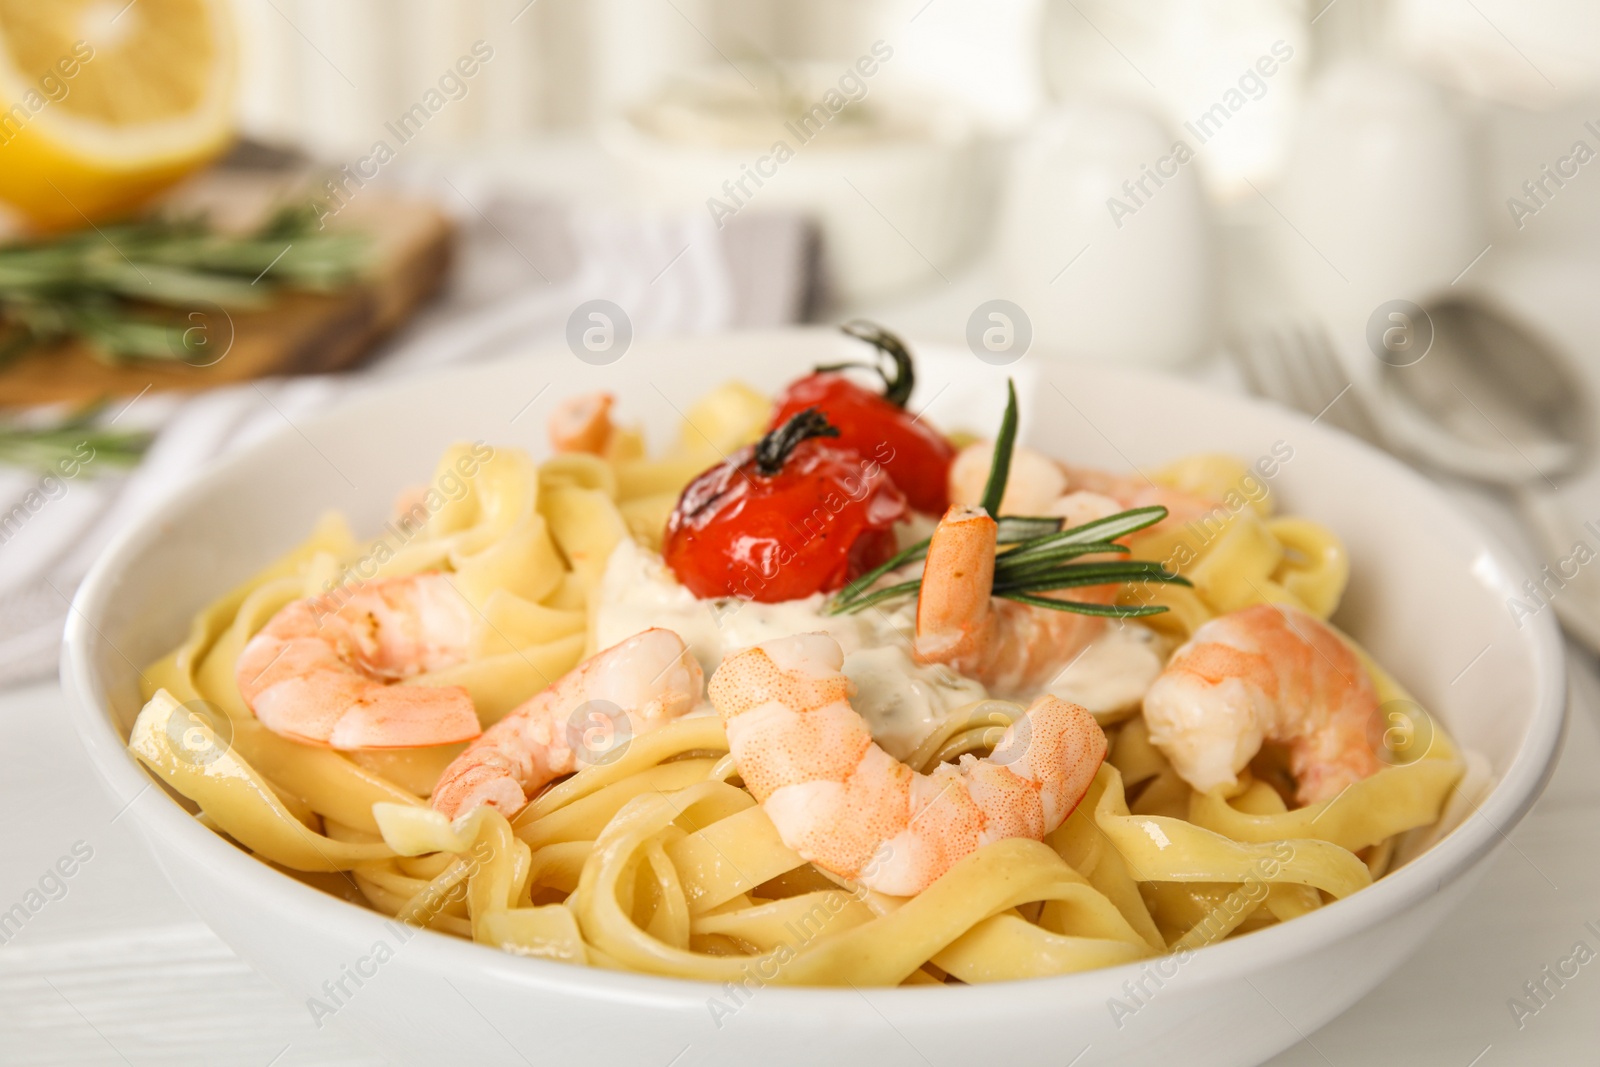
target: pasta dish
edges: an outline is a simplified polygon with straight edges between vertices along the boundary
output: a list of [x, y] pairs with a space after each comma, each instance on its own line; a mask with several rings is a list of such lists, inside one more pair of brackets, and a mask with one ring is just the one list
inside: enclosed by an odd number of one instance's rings
[[1275, 509], [1271, 481], [1294, 452], [1282, 441], [1254, 462], [1200, 454], [1148, 472], [1108, 473], [1020, 445], [1015, 401], [948, 435], [907, 409], [916, 369], [903, 343], [878, 327], [852, 323], [864, 362], [819, 368], [770, 398], [735, 382], [711, 391], [687, 412], [680, 440], [652, 455], [606, 393], [567, 398], [551, 415], [549, 459], [481, 441], [449, 448], [429, 483], [402, 492], [380, 536], [363, 540], [330, 513], [301, 545], [198, 613], [185, 640], [149, 669], [129, 749], [207, 828], [290, 877], [403, 922], [544, 960], [741, 985], [962, 984], [1056, 975], [1186, 953], [1308, 914], [1356, 892], [1427, 847], [1459, 820], [1457, 784], [1480, 767], [1367, 651], [1331, 624], [1352, 564], [1333, 529]]

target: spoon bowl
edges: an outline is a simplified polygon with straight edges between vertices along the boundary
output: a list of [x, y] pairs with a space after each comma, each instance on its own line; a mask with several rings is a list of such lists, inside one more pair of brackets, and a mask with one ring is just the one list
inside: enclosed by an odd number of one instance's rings
[[1550, 482], [1587, 464], [1594, 447], [1594, 400], [1581, 375], [1563, 350], [1495, 300], [1480, 293], [1452, 294], [1424, 306], [1426, 321], [1419, 327], [1432, 335], [1422, 355], [1403, 365], [1384, 363], [1377, 382], [1387, 430], [1396, 448], [1442, 470], [1506, 488]]

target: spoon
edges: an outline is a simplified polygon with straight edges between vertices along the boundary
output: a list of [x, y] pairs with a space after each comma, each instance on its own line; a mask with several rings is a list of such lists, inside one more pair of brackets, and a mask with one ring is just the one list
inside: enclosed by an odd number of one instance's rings
[[1586, 467], [1595, 451], [1595, 399], [1589, 384], [1567, 354], [1490, 297], [1478, 292], [1444, 296], [1423, 307], [1432, 329], [1432, 343], [1416, 359], [1383, 363], [1373, 399], [1391, 446], [1437, 468], [1503, 490], [1535, 538], [1547, 566], [1532, 578], [1539, 597], [1522, 597], [1531, 606], [1552, 605], [1569, 633], [1600, 654], [1600, 531], [1582, 526], [1561, 501], [1557, 481]]

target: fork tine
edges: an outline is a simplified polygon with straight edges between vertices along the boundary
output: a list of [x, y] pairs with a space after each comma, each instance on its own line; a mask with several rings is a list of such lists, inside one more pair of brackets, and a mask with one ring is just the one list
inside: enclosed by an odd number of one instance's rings
[[1316, 378], [1329, 421], [1343, 429], [1351, 430], [1351, 410], [1349, 402], [1352, 383], [1337, 361], [1337, 356], [1328, 345], [1324, 334], [1314, 326], [1302, 330], [1302, 342], [1307, 353], [1308, 362]]
[[1289, 407], [1298, 408], [1299, 400], [1285, 371], [1285, 365], [1288, 359], [1282, 334], [1272, 329], [1264, 329], [1248, 337], [1240, 348], [1242, 356], [1241, 368], [1253, 391], [1259, 395]]
[[1284, 373], [1294, 396], [1293, 405], [1302, 411], [1315, 417], [1322, 411], [1328, 399], [1324, 394], [1320, 383], [1314, 354], [1307, 346], [1302, 331], [1293, 325], [1283, 331], [1282, 345], [1285, 356], [1283, 363]]
[[1260, 350], [1263, 346], [1261, 336], [1253, 334], [1240, 334], [1234, 338], [1228, 349], [1235, 365], [1240, 372], [1249, 391], [1256, 395], [1270, 398], [1272, 396], [1260, 365]]
[[1325, 352], [1313, 331], [1298, 327], [1295, 331], [1297, 349], [1299, 353], [1308, 401], [1307, 410], [1315, 417], [1324, 417], [1330, 424], [1345, 428], [1343, 402], [1350, 382], [1324, 359]]
[[1300, 411], [1381, 446], [1384, 438], [1365, 400], [1351, 379], [1326, 329], [1320, 322], [1303, 324], [1289, 323], [1277, 328], [1265, 328], [1239, 337], [1228, 348], [1250, 391]]
[[1329, 422], [1367, 441], [1378, 441], [1378, 432], [1357, 385], [1348, 373], [1326, 329], [1319, 323], [1307, 328], [1305, 335], [1306, 348], [1318, 372], [1322, 390], [1327, 398]]
[[1384, 434], [1376, 419], [1368, 396], [1357, 381], [1350, 377], [1331, 336], [1324, 325], [1318, 322], [1314, 331], [1316, 342], [1322, 354], [1324, 363], [1329, 373], [1350, 386], [1349, 393], [1339, 402], [1345, 409], [1344, 415], [1350, 431], [1363, 439], [1382, 447], [1384, 443]]

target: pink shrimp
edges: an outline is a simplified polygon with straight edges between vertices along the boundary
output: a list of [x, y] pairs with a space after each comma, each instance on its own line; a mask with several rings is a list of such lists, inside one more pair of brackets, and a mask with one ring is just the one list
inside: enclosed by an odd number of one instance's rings
[[[981, 508], [956, 505], [950, 508], [931, 537], [918, 602], [914, 655], [923, 663], [944, 663], [962, 675], [976, 679], [997, 695], [1032, 695], [1046, 685], [1104, 630], [1105, 618], [1031, 606], [991, 596], [997, 540], [997, 523]], [[1106, 605], [1114, 600], [1118, 587], [1111, 585], [1069, 590], [1061, 596]]]
[[418, 747], [466, 741], [482, 732], [474, 707], [466, 689], [393, 684], [418, 674], [455, 665], [466, 659], [472, 635], [472, 611], [444, 573], [427, 573], [363, 583], [286, 605], [246, 644], [237, 661], [236, 678], [241, 697], [267, 729], [295, 740], [329, 745], [337, 749]]
[[732, 755], [742, 778], [789, 847], [824, 870], [890, 895], [912, 895], [929, 886], [964, 856], [993, 841], [1017, 836], [1038, 840], [1061, 824], [1081, 800], [1106, 754], [1106, 738], [1088, 711], [1049, 695], [1042, 696], [1005, 732], [990, 758], [963, 755], [958, 765], [942, 764], [929, 774], [920, 774], [882, 751], [849, 701], [855, 687], [840, 670], [844, 659], [839, 644], [824, 633], [779, 638], [727, 656], [712, 677], [708, 694], [724, 721]]
[[[1078, 523], [1087, 503], [1097, 510], [1107, 499], [1117, 505], [1112, 511], [1155, 505], [1165, 506], [1170, 513], [1163, 521], [1132, 535], [1133, 540], [1212, 512], [1219, 504], [1196, 494], [1151, 482], [1141, 475], [1121, 475], [1068, 464], [1019, 445], [1014, 449], [1011, 470], [999, 513], [1007, 515], [1063, 515]], [[993, 442], [976, 442], [961, 450], [952, 464], [949, 477], [950, 499], [955, 504], [976, 504], [981, 497], [992, 461]]]
[[1220, 506], [1217, 502], [1187, 491], [1155, 483], [1142, 475], [1121, 475], [1062, 463], [1060, 467], [1067, 477], [1069, 490], [1095, 493], [1113, 499], [1125, 509], [1157, 505], [1167, 508], [1168, 516], [1159, 523], [1133, 534], [1133, 539], [1185, 523], [1211, 512]]
[[548, 429], [553, 449], [558, 452], [579, 452], [603, 455], [611, 441], [613, 430], [610, 412], [615, 400], [611, 394], [602, 391], [570, 397], [560, 403], [550, 417]]
[[1323, 801], [1380, 769], [1381, 731], [1375, 687], [1363, 663], [1340, 637], [1317, 619], [1294, 608], [1260, 603], [1206, 622], [1175, 654], [1144, 697], [1144, 715], [1152, 743], [1164, 753], [1184, 780], [1200, 793], [1237, 783], [1237, 775], [1268, 740], [1286, 745], [1300, 805]]
[[447, 767], [434, 788], [431, 806], [453, 818], [486, 803], [509, 817], [521, 810], [533, 793], [558, 777], [589, 766], [599, 754], [587, 751], [582, 731], [594, 728], [608, 733], [606, 753], [614, 753], [616, 741], [641, 734], [686, 714], [702, 696], [703, 673], [681, 638], [669, 629], [651, 628], [593, 656], [498, 721]]

